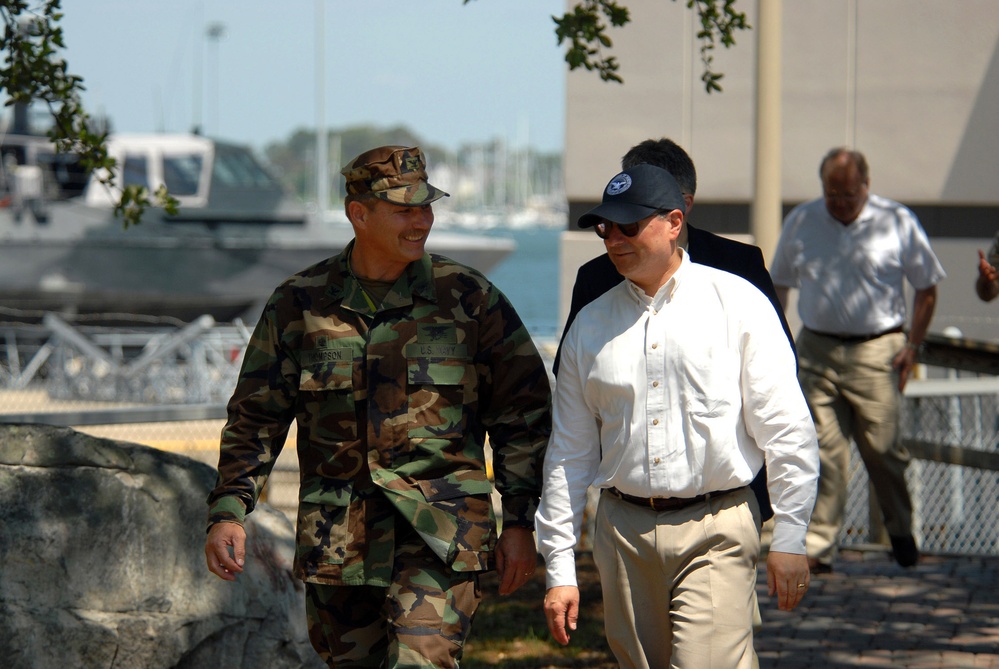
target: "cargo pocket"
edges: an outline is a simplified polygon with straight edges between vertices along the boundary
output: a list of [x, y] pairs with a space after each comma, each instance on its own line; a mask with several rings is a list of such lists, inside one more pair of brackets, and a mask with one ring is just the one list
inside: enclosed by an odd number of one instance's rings
[[297, 528], [297, 551], [299, 558], [308, 564], [315, 565], [329, 564], [340, 565], [344, 564], [350, 537], [348, 529], [350, 517], [350, 492], [347, 490], [342, 493], [330, 493], [320, 492], [304, 494], [300, 498]]

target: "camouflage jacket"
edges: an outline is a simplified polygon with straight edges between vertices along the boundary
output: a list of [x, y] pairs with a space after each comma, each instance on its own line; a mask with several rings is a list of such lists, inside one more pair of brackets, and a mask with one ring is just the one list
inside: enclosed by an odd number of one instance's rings
[[540, 492], [541, 467], [551, 425], [551, 400], [547, 371], [527, 331], [507, 298], [480, 273], [441, 257], [428, 255], [410, 265], [375, 311], [349, 269], [350, 244], [344, 252], [294, 275], [273, 292], [248, 345], [222, 436], [217, 486], [209, 496], [209, 522], [240, 522], [252, 510], [294, 419], [297, 423], [297, 449], [301, 473], [295, 573], [304, 580], [321, 583], [388, 585], [392, 569], [395, 521], [405, 518], [437, 554], [456, 571], [491, 569], [497, 533], [484, 447], [488, 432], [495, 485], [501, 496], [504, 526], [531, 527]]

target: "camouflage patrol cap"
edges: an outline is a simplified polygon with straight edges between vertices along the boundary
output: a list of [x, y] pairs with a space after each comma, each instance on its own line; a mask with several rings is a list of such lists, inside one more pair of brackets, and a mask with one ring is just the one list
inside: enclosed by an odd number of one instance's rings
[[351, 161], [340, 171], [346, 182], [346, 187], [348, 195], [359, 195], [371, 193], [380, 199], [400, 205], [419, 206], [429, 204], [449, 194], [429, 184], [424, 157], [419, 147], [383, 146], [364, 152]]

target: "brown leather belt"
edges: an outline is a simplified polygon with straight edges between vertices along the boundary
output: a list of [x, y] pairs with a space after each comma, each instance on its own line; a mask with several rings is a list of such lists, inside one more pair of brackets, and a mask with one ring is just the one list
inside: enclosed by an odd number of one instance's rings
[[889, 334], [904, 333], [903, 325], [899, 326], [877, 333], [866, 335], [841, 334], [821, 332], [807, 328], [806, 329], [813, 334], [836, 339], [844, 343], [861, 343], [873, 340]]
[[745, 487], [743, 487], [703, 494], [690, 498], [660, 497], [640, 497], [626, 494], [613, 487], [607, 491], [622, 500], [632, 504], [659, 512], [678, 510], [709, 499], [725, 495]]

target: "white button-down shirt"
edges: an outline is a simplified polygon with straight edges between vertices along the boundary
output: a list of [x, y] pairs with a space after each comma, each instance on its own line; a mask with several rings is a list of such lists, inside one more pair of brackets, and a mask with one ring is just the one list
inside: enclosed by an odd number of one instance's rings
[[773, 306], [756, 287], [735, 275], [691, 262], [684, 253], [679, 269], [652, 299], [630, 281], [623, 282], [580, 311], [564, 340], [554, 399], [554, 427], [545, 462], [543, 495], [536, 517], [539, 545], [547, 564], [548, 586], [576, 585], [573, 549], [579, 539], [587, 486], [614, 487], [624, 493], [644, 497], [687, 497], [749, 485], [766, 459], [775, 522], [771, 550], [804, 554], [807, 525], [816, 495], [819, 450], [809, 412], [797, 381], [795, 359]]
[[914, 214], [900, 203], [872, 194], [855, 221], [846, 226], [830, 215], [822, 198], [799, 205], [787, 215], [770, 271], [774, 285], [799, 288], [798, 308], [803, 325], [812, 330], [828, 333], [870, 335], [904, 324], [907, 312], [904, 285], [906, 279], [915, 289], [925, 289], [938, 283], [947, 275], [931, 247], [927, 236]]

